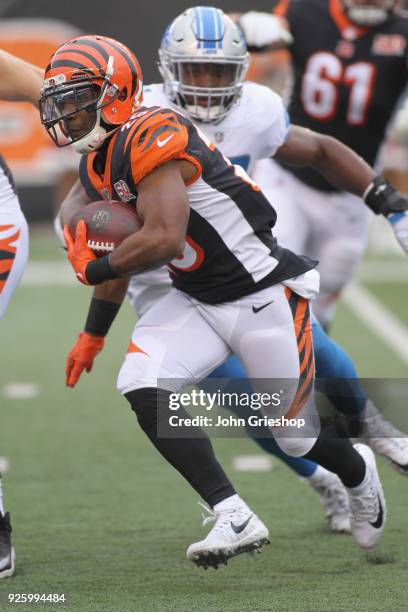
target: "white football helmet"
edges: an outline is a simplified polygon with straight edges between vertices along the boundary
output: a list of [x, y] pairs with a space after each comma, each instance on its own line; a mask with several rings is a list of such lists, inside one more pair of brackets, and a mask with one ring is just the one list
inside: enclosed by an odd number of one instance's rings
[[216, 8], [198, 6], [185, 11], [172, 22], [165, 31], [159, 51], [159, 69], [164, 81], [165, 92], [173, 102], [182, 108], [195, 120], [203, 122], [218, 122], [226, 115], [240, 96], [249, 62], [249, 58], [243, 33], [236, 23], [221, 10]]
[[357, 25], [372, 27], [379, 25], [387, 21], [390, 17], [394, 8], [399, 4], [399, 0], [343, 0], [345, 11], [350, 20]]

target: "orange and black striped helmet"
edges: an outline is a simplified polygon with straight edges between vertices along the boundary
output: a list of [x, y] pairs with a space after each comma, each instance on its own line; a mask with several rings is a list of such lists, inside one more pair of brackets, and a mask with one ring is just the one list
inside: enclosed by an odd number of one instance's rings
[[98, 148], [109, 134], [126, 121], [133, 111], [142, 101], [142, 75], [139, 63], [135, 56], [125, 45], [111, 38], [95, 35], [89, 35], [75, 38], [65, 43], [55, 51], [45, 72], [40, 102], [41, 119], [51, 137], [58, 146], [72, 144], [79, 153], [86, 153]]

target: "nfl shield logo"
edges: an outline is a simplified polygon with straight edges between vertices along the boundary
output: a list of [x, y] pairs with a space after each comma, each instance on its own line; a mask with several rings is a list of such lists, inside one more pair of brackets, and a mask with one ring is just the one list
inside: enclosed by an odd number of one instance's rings
[[114, 186], [115, 190], [117, 193], [121, 201], [126, 203], [134, 199], [136, 199], [136, 197], [130, 190], [127, 184], [124, 180], [120, 180], [116, 182], [115, 181]]
[[104, 210], [98, 210], [93, 216], [91, 220], [92, 229], [95, 231], [99, 232], [104, 231], [105, 228], [109, 220], [110, 216], [109, 212]]

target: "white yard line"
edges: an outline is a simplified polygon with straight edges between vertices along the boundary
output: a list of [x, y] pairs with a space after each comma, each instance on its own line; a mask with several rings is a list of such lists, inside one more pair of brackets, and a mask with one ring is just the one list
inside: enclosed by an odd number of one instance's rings
[[10, 468], [10, 460], [6, 457], [2, 456], [4, 457], [0, 457], [0, 474], [5, 474]]
[[245, 472], [264, 472], [269, 471], [273, 469], [273, 462], [272, 458], [268, 455], [240, 455], [234, 457], [232, 461], [232, 466], [236, 471]]
[[34, 261], [29, 263], [24, 273], [22, 280], [22, 285], [25, 286], [52, 285], [62, 285], [69, 286], [78, 284], [71, 268], [66, 262], [56, 261]]
[[374, 259], [370, 259], [362, 262], [358, 269], [358, 278], [360, 281], [385, 282], [399, 282], [408, 281], [408, 259], [406, 257], [399, 259], [388, 260]]
[[373, 332], [379, 337], [406, 363], [408, 363], [408, 330], [406, 326], [402, 324], [398, 318], [394, 315], [366, 289], [358, 285], [352, 284], [345, 291], [343, 295], [343, 300], [353, 311], [358, 318]]
[[36, 397], [40, 394], [40, 389], [39, 385], [35, 383], [19, 382], [13, 382], [5, 385], [1, 391], [3, 396], [9, 399], [32, 399]]

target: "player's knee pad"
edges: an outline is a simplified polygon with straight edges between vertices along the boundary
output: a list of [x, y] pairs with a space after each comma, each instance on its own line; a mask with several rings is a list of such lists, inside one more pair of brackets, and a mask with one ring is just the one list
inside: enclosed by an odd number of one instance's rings
[[277, 443], [283, 452], [290, 456], [295, 457], [302, 457], [308, 453], [312, 449], [316, 442], [317, 437], [297, 437], [287, 436], [281, 435], [283, 436], [276, 436], [275, 439]]
[[167, 388], [167, 384], [175, 392], [179, 392], [188, 379], [188, 371], [182, 369], [182, 364], [175, 359], [170, 364], [165, 354], [169, 352], [166, 344], [166, 340], [150, 333], [133, 334], [127, 353], [119, 372], [117, 382], [117, 389], [123, 396], [133, 391], [156, 387]]
[[127, 396], [129, 393], [137, 390], [142, 391], [147, 388], [156, 388], [158, 376], [160, 369], [160, 365], [154, 360], [149, 360], [143, 352], [137, 352], [133, 353], [127, 353], [119, 372], [117, 382], [117, 390], [123, 395]]

